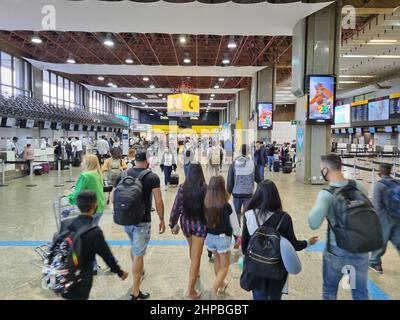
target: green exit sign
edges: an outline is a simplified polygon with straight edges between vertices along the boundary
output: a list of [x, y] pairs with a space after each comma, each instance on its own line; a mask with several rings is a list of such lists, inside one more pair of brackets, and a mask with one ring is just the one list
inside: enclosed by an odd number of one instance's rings
[[292, 120], [291, 123], [291, 125], [300, 125], [300, 121], [296, 120]]

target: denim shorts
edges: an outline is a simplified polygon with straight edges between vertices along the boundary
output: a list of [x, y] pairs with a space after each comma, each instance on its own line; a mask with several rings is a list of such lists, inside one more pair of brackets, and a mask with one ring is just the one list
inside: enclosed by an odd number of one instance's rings
[[124, 226], [124, 230], [128, 235], [130, 239], [131, 243], [131, 247], [133, 256], [144, 256], [146, 253], [147, 247], [150, 240], [151, 232], [151, 223], [141, 223], [137, 225], [132, 225]]
[[205, 242], [206, 245], [208, 250], [212, 251], [216, 251], [220, 254], [222, 254], [231, 251], [232, 240], [232, 236], [220, 235], [207, 234]]

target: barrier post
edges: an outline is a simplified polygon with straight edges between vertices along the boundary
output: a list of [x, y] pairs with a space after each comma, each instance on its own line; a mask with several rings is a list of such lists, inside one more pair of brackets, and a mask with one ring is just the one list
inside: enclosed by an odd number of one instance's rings
[[74, 179], [73, 181], [72, 172], [72, 163], [73, 162], [69, 161], [69, 180], [65, 181], [68, 183], [72, 183], [76, 181]]
[[356, 157], [354, 157], [353, 170], [353, 174], [355, 180], [356, 177]]
[[30, 163], [30, 169], [29, 184], [25, 186], [28, 187], [34, 187], [38, 185], [34, 184], [33, 177], [34, 173], [33, 164], [33, 160], [31, 160]]
[[372, 185], [372, 190], [374, 190], [375, 180], [375, 166], [373, 163], [372, 173], [372, 177], [371, 181]]
[[393, 177], [396, 178], [397, 168], [396, 169], [397, 163], [396, 159], [397, 160], [396, 156], [395, 155], [394, 159], [393, 172]]
[[57, 163], [58, 163], [57, 173], [58, 177], [58, 182], [55, 186], [54, 184], [54, 187], [62, 187], [65, 185], [61, 183], [61, 159], [58, 159]]
[[5, 184], [5, 161], [2, 159], [0, 159], [1, 165], [2, 175], [1, 175], [2, 177], [0, 185], [0, 187], [5, 187], [9, 185]]

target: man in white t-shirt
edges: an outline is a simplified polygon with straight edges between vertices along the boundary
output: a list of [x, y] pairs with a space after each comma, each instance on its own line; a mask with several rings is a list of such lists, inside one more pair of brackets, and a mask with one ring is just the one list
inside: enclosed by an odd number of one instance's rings
[[79, 138], [80, 137], [76, 137], [74, 143], [73, 141], [73, 146], [75, 153], [75, 158], [80, 159], [82, 158], [82, 154], [83, 148], [82, 143]]

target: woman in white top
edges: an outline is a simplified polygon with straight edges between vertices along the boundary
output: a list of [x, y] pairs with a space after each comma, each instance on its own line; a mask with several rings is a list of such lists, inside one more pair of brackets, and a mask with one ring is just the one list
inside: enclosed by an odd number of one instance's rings
[[176, 164], [175, 157], [172, 152], [171, 152], [169, 147], [166, 147], [161, 160], [160, 167], [164, 174], [165, 191], [166, 190], [167, 190], [171, 177], [172, 171], [176, 171]]

